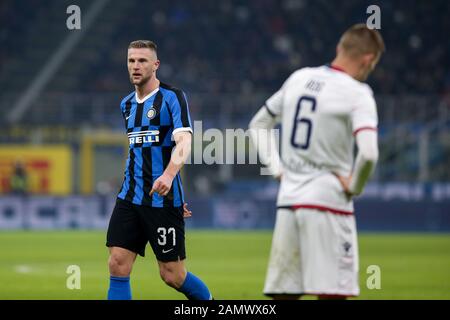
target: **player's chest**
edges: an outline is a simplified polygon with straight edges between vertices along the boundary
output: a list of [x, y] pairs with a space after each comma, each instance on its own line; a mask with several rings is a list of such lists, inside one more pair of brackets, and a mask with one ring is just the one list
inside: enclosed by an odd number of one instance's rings
[[155, 99], [150, 99], [142, 103], [131, 103], [124, 111], [124, 116], [126, 124], [126, 129], [131, 129], [139, 127], [150, 126], [154, 126], [169, 125], [171, 122], [171, 116], [166, 102], [162, 98], [159, 102]]

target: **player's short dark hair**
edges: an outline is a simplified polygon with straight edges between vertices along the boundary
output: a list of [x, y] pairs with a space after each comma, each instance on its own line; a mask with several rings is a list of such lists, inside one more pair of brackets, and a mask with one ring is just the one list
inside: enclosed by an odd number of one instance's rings
[[382, 54], [385, 50], [385, 46], [384, 41], [379, 31], [375, 29], [369, 29], [365, 24], [361, 23], [359, 24], [355, 24], [345, 31], [340, 40], [338, 46], [340, 46], [345, 52], [351, 56], [356, 56], [373, 53], [378, 56]]
[[133, 48], [139, 49], [142, 48], [147, 48], [154, 51], [156, 54], [157, 50], [157, 45], [153, 42], [149, 40], [136, 40], [129, 43], [128, 49]]

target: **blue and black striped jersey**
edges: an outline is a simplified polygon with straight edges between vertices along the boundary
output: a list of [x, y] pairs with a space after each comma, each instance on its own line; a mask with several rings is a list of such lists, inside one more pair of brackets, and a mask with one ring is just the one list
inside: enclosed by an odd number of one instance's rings
[[135, 204], [156, 207], [175, 207], [182, 206], [184, 202], [184, 196], [180, 174], [178, 173], [174, 179], [170, 190], [167, 196], [163, 197], [154, 192], [150, 198], [149, 193], [155, 180], [162, 175], [170, 160], [172, 151], [175, 146], [172, 134], [178, 131], [188, 131], [192, 132], [192, 128], [188, 105], [185, 94], [179, 89], [160, 83], [160, 87], [153, 91], [141, 101], [135, 97], [137, 93], [133, 92], [122, 100], [120, 107], [125, 121], [129, 144], [129, 150], [122, 187], [117, 197]]

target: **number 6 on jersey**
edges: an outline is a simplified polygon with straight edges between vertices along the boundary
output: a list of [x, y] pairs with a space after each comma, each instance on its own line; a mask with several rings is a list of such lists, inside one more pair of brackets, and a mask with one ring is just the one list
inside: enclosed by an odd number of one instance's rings
[[[316, 108], [316, 98], [311, 96], [302, 96], [299, 100], [297, 106], [295, 114], [293, 128], [291, 138], [291, 143], [293, 147], [298, 148], [305, 150], [309, 148], [312, 129], [312, 123], [311, 119], [304, 117], [299, 117], [300, 111], [310, 104], [311, 112], [314, 112]], [[297, 133], [298, 127], [303, 124], [306, 125], [306, 137], [302, 142], [298, 142], [297, 138], [298, 131]]]

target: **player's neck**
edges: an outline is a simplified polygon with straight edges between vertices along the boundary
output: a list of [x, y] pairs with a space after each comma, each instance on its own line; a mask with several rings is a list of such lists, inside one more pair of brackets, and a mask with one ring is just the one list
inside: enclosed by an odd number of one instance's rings
[[141, 99], [142, 99], [145, 97], [157, 88], [159, 87], [160, 83], [160, 81], [155, 77], [153, 77], [146, 83], [142, 86], [135, 86], [135, 90], [138, 98]]
[[356, 80], [359, 74], [359, 69], [354, 62], [346, 58], [341, 57], [337, 56], [332, 62], [330, 67], [348, 74], [350, 76]]

